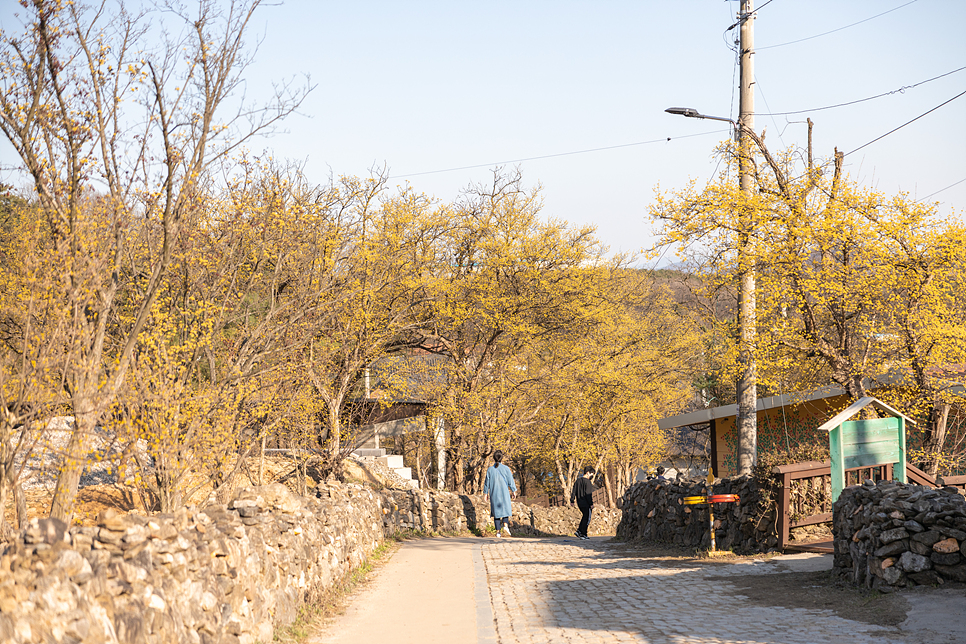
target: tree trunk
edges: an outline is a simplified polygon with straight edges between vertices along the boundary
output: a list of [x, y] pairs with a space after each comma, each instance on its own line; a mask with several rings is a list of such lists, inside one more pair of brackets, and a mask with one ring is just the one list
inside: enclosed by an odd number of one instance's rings
[[948, 418], [951, 406], [947, 403], [940, 402], [934, 407], [929, 430], [923, 443], [923, 450], [926, 456], [922, 467], [927, 474], [936, 477], [941, 463], [941, 455], [944, 445], [947, 432]]
[[55, 488], [50, 510], [50, 517], [59, 519], [71, 526], [80, 478], [87, 464], [91, 438], [94, 433], [99, 416], [88, 396], [83, 393], [78, 392], [74, 406], [75, 418], [74, 426], [70, 436]]
[[13, 528], [6, 519], [6, 507], [8, 483], [5, 475], [0, 480], [0, 541], [5, 543], [11, 541], [14, 535]]
[[340, 406], [333, 400], [329, 405], [329, 453], [334, 460], [339, 458], [341, 446], [341, 421], [339, 411]]
[[450, 441], [450, 446], [448, 450], [447, 467], [447, 479], [450, 481], [452, 490], [457, 493], [464, 493], [464, 456], [462, 447], [463, 439], [461, 427], [457, 426], [451, 430]]
[[611, 463], [607, 463], [603, 469], [604, 471], [604, 478], [605, 488], [607, 495], [608, 507], [612, 508], [616, 507], [613, 478], [613, 466]]
[[14, 496], [16, 524], [18, 530], [22, 530], [27, 527], [28, 519], [26, 501], [21, 482], [18, 479], [13, 486], [13, 494]]

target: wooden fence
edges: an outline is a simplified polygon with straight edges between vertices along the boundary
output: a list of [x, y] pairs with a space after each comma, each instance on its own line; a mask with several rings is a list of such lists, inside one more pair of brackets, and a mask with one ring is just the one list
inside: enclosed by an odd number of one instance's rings
[[[781, 550], [788, 546], [791, 529], [832, 521], [831, 461], [811, 461], [774, 467], [772, 471], [778, 479], [778, 530]], [[845, 470], [845, 486], [860, 484], [867, 479], [876, 481], [893, 479], [893, 464], [859, 467]], [[907, 462], [906, 475], [909, 482], [933, 488], [945, 485], [966, 488], [966, 476], [947, 477], [937, 480]], [[800, 481], [794, 486], [793, 481]]]

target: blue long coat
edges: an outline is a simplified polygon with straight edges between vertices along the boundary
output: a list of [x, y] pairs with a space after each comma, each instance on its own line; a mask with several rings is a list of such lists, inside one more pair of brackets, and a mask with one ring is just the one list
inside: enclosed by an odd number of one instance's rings
[[489, 495], [491, 508], [491, 516], [495, 518], [509, 517], [512, 515], [510, 489], [515, 493], [517, 490], [512, 473], [509, 467], [501, 463], [489, 467], [486, 473], [484, 482], [483, 493]]

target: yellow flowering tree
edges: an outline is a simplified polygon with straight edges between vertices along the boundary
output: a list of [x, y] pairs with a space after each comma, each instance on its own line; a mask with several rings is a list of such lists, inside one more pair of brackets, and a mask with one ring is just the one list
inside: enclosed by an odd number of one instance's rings
[[[943, 394], [940, 379], [929, 377], [932, 369], [964, 361], [961, 304], [956, 296], [956, 282], [964, 266], [962, 228], [939, 217], [933, 205], [916, 202], [904, 194], [889, 196], [857, 185], [844, 171], [844, 156], [838, 152], [824, 164], [814, 162], [811, 147], [772, 155], [761, 140], [753, 168], [756, 188], [752, 194], [741, 193], [733, 180], [734, 149], [728, 144], [718, 149], [727, 166], [723, 174], [701, 191], [693, 187], [658, 199], [652, 214], [665, 225], [665, 242], [686, 245], [697, 263], [718, 334], [717, 359], [722, 379], [730, 380], [737, 371], [733, 308], [716, 306], [732, 292], [739, 266], [736, 212], [752, 212], [752, 242], [743, 248], [758, 273], [756, 316], [760, 396], [836, 383], [855, 400], [880, 383], [904, 384], [887, 395], [909, 414], [942, 418], [948, 395]], [[943, 430], [934, 422], [924, 440], [934, 453]]]
[[[51, 516], [69, 520], [95, 428], [111, 407], [130, 369], [139, 335], [149, 317], [188, 213], [199, 206], [212, 164], [248, 135], [265, 130], [299, 103], [301, 93], [279, 96], [267, 110], [240, 110], [237, 116], [254, 115], [254, 120], [220, 118], [223, 104], [237, 89], [246, 60], [243, 37], [259, 0], [221, 5], [210, 0], [200, 0], [194, 13], [167, 12], [164, 19], [179, 22], [184, 37], [147, 49], [145, 17], [132, 15], [121, 4], [112, 12], [51, 0], [26, 2], [22, 34], [4, 31], [0, 39], [0, 130], [14, 148], [35, 191], [37, 205], [45, 218], [50, 242], [43, 248], [53, 259], [60, 277], [54, 299], [68, 303], [70, 333], [65, 335], [63, 377], [75, 423], [51, 505]], [[131, 270], [129, 248], [139, 239], [152, 251]], [[120, 293], [125, 293], [130, 313], [120, 320], [115, 311]]]

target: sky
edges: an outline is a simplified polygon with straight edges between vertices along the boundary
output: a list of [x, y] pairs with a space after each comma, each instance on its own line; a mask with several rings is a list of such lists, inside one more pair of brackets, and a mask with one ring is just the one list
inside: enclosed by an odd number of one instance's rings
[[[519, 167], [528, 186], [542, 185], [545, 217], [591, 226], [613, 251], [639, 251], [653, 246], [655, 229], [647, 213], [656, 189], [681, 189], [691, 178], [703, 183], [715, 175], [715, 144], [729, 137], [728, 124], [665, 114], [667, 106], [692, 107], [705, 114], [736, 118], [738, 69], [733, 47], [736, 0], [629, 1], [501, 0], [474, 2], [407, 0], [289, 0], [259, 9], [253, 26], [260, 44], [245, 77], [248, 98], [267, 95], [272, 82], [308, 76], [315, 89], [273, 138], [250, 143], [251, 150], [302, 163], [310, 179], [323, 184], [331, 175], [365, 175], [373, 168], [386, 168], [392, 185], [410, 185], [416, 190], [450, 202], [469, 184], [489, 181], [495, 166]], [[772, 149], [806, 145], [806, 117], [813, 119], [815, 156], [830, 158], [835, 147], [846, 153], [846, 171], [863, 186], [939, 202], [940, 213], [961, 218], [966, 210], [966, 95], [875, 141], [966, 90], [966, 0], [853, 0], [823, 4], [790, 0], [758, 1], [755, 24], [755, 126]], [[11, 20], [13, 2], [0, 9], [0, 24]], [[833, 109], [816, 109], [882, 95], [887, 96]], [[0, 146], [0, 161], [11, 163], [9, 146]]]

